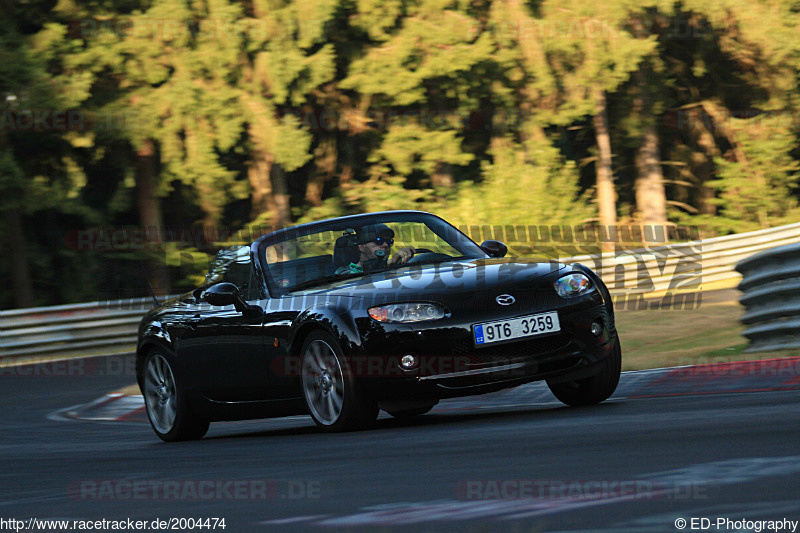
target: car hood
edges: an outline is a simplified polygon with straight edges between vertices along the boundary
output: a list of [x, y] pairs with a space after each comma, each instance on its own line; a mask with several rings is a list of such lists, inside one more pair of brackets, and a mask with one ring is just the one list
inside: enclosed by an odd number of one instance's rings
[[390, 270], [343, 280], [293, 293], [293, 295], [325, 295], [341, 297], [376, 298], [381, 300], [398, 299], [407, 299], [412, 295], [422, 297], [443, 294], [473, 293], [477, 291], [488, 290], [494, 292], [514, 289], [519, 290], [531, 289], [551, 283], [568, 266], [562, 263], [505, 259], [475, 259], [431, 264], [413, 264]]

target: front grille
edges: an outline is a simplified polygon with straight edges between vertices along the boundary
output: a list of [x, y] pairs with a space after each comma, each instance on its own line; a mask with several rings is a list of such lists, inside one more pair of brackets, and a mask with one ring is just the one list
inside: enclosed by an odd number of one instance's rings
[[511, 343], [481, 347], [475, 347], [471, 340], [465, 340], [458, 342], [451, 347], [451, 355], [465, 355], [470, 357], [471, 362], [468, 366], [479, 366], [504, 363], [524, 359], [530, 359], [534, 356], [543, 355], [563, 349], [568, 346], [570, 339], [565, 333], [540, 337]]

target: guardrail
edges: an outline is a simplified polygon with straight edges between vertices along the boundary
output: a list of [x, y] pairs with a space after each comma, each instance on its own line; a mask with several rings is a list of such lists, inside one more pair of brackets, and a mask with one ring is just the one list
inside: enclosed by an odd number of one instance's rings
[[725, 281], [734, 287], [742, 275], [734, 269], [737, 263], [759, 252], [782, 245], [800, 242], [800, 223], [751, 232], [669, 245], [663, 245], [592, 255], [576, 256], [561, 260], [567, 262], [580, 262], [593, 269], [603, 278], [615, 300], [625, 298], [631, 299], [667, 293], [686, 294], [702, 290], [704, 285], [713, 284], [717, 287]]
[[744, 259], [737, 264], [736, 269], [744, 277], [738, 288], [744, 293], [739, 301], [747, 308], [741, 320], [746, 327], [742, 334], [750, 341], [748, 352], [775, 350], [800, 347], [800, 242], [777, 247]]
[[[733, 287], [740, 278], [735, 265], [755, 265], [753, 254], [782, 245], [800, 242], [800, 223], [747, 233], [670, 245], [664, 245], [599, 254], [559, 258], [566, 263], [580, 262], [597, 271], [606, 282], [616, 303], [627, 303], [629, 310], [645, 297], [659, 295], [691, 296], [706, 285], [729, 282]], [[0, 311], [0, 360], [18, 357], [59, 357], [132, 352], [135, 348], [138, 322], [153, 302], [150, 298], [115, 301], [105, 301], [71, 305]], [[800, 303], [800, 297], [794, 300], [786, 299], [785, 304], [766, 303], [778, 293], [770, 293], [765, 285], [762, 292], [753, 291], [753, 312], [748, 308], [747, 320], [753, 320], [753, 326], [745, 331], [756, 347], [762, 345], [770, 335], [785, 332], [800, 344], [800, 336], [790, 330], [800, 328], [799, 320], [785, 322], [776, 315], [774, 324], [760, 321], [778, 309], [796, 310]], [[800, 286], [800, 278], [785, 287], [790, 291]], [[750, 302], [748, 294], [741, 302]], [[762, 336], [761, 327], [769, 327]]]
[[70, 357], [85, 355], [134, 352], [136, 344], [138, 323], [153, 303], [151, 298], [105, 301], [67, 305], [0, 311], [0, 363], [4, 359], [36, 357]]

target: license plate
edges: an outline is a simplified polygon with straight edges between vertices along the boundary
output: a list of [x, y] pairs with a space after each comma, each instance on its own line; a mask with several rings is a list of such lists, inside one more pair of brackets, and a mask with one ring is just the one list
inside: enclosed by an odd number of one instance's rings
[[514, 339], [540, 335], [560, 331], [560, 325], [557, 312], [553, 311], [544, 313], [531, 315], [499, 321], [473, 325], [474, 341], [476, 345], [482, 345]]

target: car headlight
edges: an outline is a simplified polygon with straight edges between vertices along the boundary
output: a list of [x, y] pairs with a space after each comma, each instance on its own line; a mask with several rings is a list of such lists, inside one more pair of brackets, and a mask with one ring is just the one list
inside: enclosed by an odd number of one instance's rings
[[593, 286], [591, 280], [584, 274], [578, 272], [574, 272], [558, 279], [554, 284], [554, 286], [558, 295], [564, 298], [569, 298], [581, 295], [589, 291]]
[[368, 310], [369, 316], [377, 321], [391, 323], [391, 322], [400, 323], [416, 322], [440, 319], [446, 317], [446, 312], [444, 308], [434, 303], [400, 303], [381, 306], [373, 307]]

